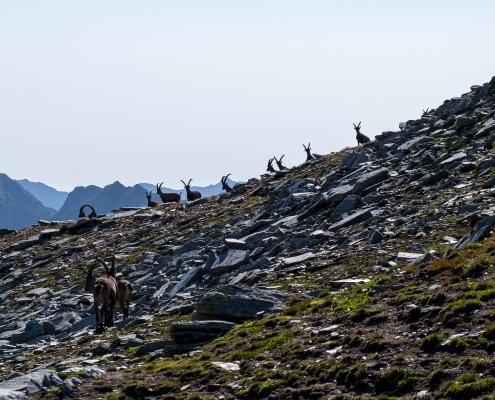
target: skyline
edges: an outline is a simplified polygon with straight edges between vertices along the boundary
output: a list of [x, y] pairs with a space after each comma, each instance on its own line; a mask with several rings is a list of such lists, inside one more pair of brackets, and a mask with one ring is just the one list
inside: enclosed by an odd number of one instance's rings
[[294, 1], [210, 2], [147, 1], [74, 2], [53, 1], [48, 4], [0, 1], [0, 27], [2, 60], [0, 64], [0, 122], [4, 152], [0, 171], [13, 178], [41, 182], [65, 192], [77, 186], [105, 186], [117, 180], [126, 186], [144, 182], [158, 182], [175, 189], [192, 178], [195, 186], [214, 184], [229, 172], [234, 181], [246, 181], [265, 172], [268, 158], [285, 154], [284, 162], [288, 167], [305, 162], [304, 144], [311, 142], [313, 152], [323, 155], [356, 144], [353, 124], [362, 121], [362, 132], [372, 138], [383, 131], [398, 130], [399, 123], [420, 116], [423, 109], [438, 107], [444, 100], [468, 92], [470, 86], [488, 82], [494, 74], [495, 56], [490, 51], [490, 18], [495, 8], [489, 1], [438, 1], [433, 4], [422, 0], [411, 4], [397, 4], [391, 1], [363, 2]]

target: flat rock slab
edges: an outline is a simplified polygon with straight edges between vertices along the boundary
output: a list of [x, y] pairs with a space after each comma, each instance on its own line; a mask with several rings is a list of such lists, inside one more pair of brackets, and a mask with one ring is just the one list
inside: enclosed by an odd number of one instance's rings
[[397, 259], [402, 260], [413, 260], [418, 258], [424, 255], [425, 254], [417, 253], [399, 252], [397, 255]]
[[195, 308], [198, 313], [209, 316], [213, 320], [220, 320], [234, 322], [241, 322], [245, 320], [257, 318], [269, 314], [281, 312], [285, 307], [285, 302], [290, 295], [285, 292], [265, 289], [244, 287], [233, 285], [226, 285], [218, 288], [216, 292], [202, 299], [199, 303], [195, 304]]
[[370, 208], [368, 209], [364, 209], [360, 210], [353, 214], [339, 221], [332, 225], [328, 229], [329, 231], [334, 232], [342, 228], [350, 226], [368, 218], [372, 214], [370, 213], [376, 209], [374, 208]]
[[15, 391], [6, 389], [0, 389], [0, 400], [21, 400], [26, 398], [26, 395], [22, 392]]
[[199, 343], [212, 340], [216, 338], [235, 327], [235, 323], [223, 321], [211, 320], [209, 321], [198, 321], [176, 322], [170, 326], [170, 336], [176, 343], [181, 344]]
[[48, 376], [55, 371], [47, 369], [41, 369], [41, 370], [33, 372], [4, 381], [0, 383], [0, 389], [4, 389], [14, 391], [23, 391], [27, 389], [28, 385], [32, 380], [42, 385], [46, 374]]
[[236, 371], [240, 370], [240, 367], [238, 363], [234, 362], [233, 363], [229, 362], [212, 362], [212, 364], [217, 366], [223, 369], [230, 371]]
[[222, 252], [217, 258], [214, 262], [209, 271], [212, 275], [220, 275], [224, 273], [229, 272], [236, 269], [240, 266], [248, 262], [251, 252], [248, 251], [231, 249], [226, 252]]
[[285, 267], [291, 266], [297, 264], [314, 259], [316, 255], [311, 252], [303, 254], [302, 254], [298, 256], [287, 258], [285, 258], [281, 259], [282, 265]]
[[40, 239], [40, 235], [36, 235], [17, 242], [13, 244], [4, 250], [6, 252], [11, 252], [28, 248], [39, 243]]
[[330, 283], [332, 287], [340, 287], [344, 285], [356, 285], [366, 283], [370, 281], [370, 279], [364, 278], [360, 279], [342, 279], [334, 281], [331, 281]]
[[231, 249], [237, 249], [241, 250], [245, 248], [246, 244], [247, 243], [242, 240], [234, 239], [230, 238], [226, 238], [225, 240], [224, 238], [224, 242], [227, 247]]

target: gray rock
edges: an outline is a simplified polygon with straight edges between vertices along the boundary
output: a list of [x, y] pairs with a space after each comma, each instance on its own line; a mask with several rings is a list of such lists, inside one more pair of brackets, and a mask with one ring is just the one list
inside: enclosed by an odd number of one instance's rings
[[204, 342], [212, 340], [216, 338], [235, 327], [235, 323], [223, 321], [209, 320], [211, 321], [198, 321], [174, 322], [170, 327], [170, 336], [177, 344], [187, 344]]
[[63, 382], [62, 391], [62, 395], [64, 396], [68, 396], [72, 393], [74, 384], [71, 379], [65, 379]]
[[455, 248], [463, 248], [467, 246], [468, 244], [473, 243], [482, 239], [489, 236], [491, 230], [491, 226], [487, 225], [484, 225], [471, 235], [467, 235], [463, 236], [455, 246]]
[[43, 322], [36, 320], [31, 320], [26, 323], [26, 326], [24, 334], [24, 342], [27, 342], [35, 338], [44, 334], [44, 331]]
[[305, 262], [311, 260], [315, 258], [315, 255], [311, 252], [293, 257], [287, 258], [282, 258], [281, 260], [282, 266], [286, 267]]
[[337, 231], [342, 228], [350, 226], [359, 222], [362, 220], [365, 220], [371, 216], [371, 211], [375, 209], [362, 209], [364, 210], [360, 210], [353, 214], [332, 225], [327, 229], [332, 232], [333, 232]]
[[419, 182], [424, 183], [422, 184], [428, 185], [436, 183], [445, 178], [449, 176], [449, 172], [447, 170], [443, 169], [437, 173], [429, 174], [426, 175], [419, 179]]
[[340, 167], [340, 169], [356, 169], [360, 167], [360, 164], [367, 162], [371, 159], [370, 158], [367, 151], [363, 150], [360, 152], [348, 154], [342, 161]]
[[268, 314], [281, 312], [285, 307], [284, 303], [290, 295], [287, 293], [278, 291], [256, 288], [249, 288], [232, 285], [219, 287], [216, 292], [202, 299], [199, 303], [195, 304], [196, 311], [200, 314], [207, 315], [213, 320], [221, 320], [230, 321], [235, 323], [250, 319], [257, 318]]
[[26, 398], [26, 396], [23, 392], [6, 389], [0, 389], [0, 400], [22, 400]]
[[342, 185], [329, 190], [329, 191], [324, 194], [325, 201], [328, 202], [339, 202], [343, 201], [346, 197], [352, 194], [353, 192], [354, 185]]
[[467, 157], [466, 153], [462, 152], [459, 152], [444, 160], [439, 163], [440, 166], [444, 167], [456, 161], [458, 161], [462, 160]]
[[412, 148], [416, 148], [420, 146], [422, 144], [433, 141], [433, 139], [429, 137], [425, 136], [421, 136], [410, 140], [398, 147], [397, 151], [408, 151], [412, 149]]
[[35, 382], [36, 385], [42, 386], [45, 376], [50, 374], [54, 371], [46, 369], [41, 369], [36, 371], [4, 381], [0, 383], [0, 389], [4, 389], [14, 391], [22, 391], [26, 390], [28, 386], [31, 381]]
[[236, 269], [240, 266], [247, 263], [252, 252], [241, 250], [230, 250], [221, 253], [217, 258], [211, 267], [209, 271], [211, 274], [216, 276], [228, 272], [232, 271]]
[[85, 318], [73, 323], [70, 327], [70, 332], [77, 332], [91, 326], [95, 326], [96, 322], [96, 317], [94, 314]]
[[378, 230], [374, 230], [371, 235], [367, 241], [367, 244], [374, 244], [378, 243], [382, 241], [384, 237]]
[[224, 242], [227, 247], [231, 249], [244, 249], [246, 246], [246, 242], [245, 242], [242, 240], [233, 239], [229, 238], [225, 238], [227, 239], [224, 239]]
[[207, 203], [208, 202], [208, 198], [201, 198], [199, 199], [187, 202], [185, 207], [188, 209], [189, 209], [196, 206]]
[[11, 252], [19, 250], [22, 250], [32, 246], [38, 244], [40, 240], [40, 235], [35, 235], [23, 240], [21, 240], [4, 249], [5, 252]]
[[356, 195], [349, 195], [338, 205], [335, 208], [332, 215], [335, 219], [339, 217], [343, 214], [349, 212], [349, 211], [357, 209], [363, 206], [363, 203], [362, 198]]
[[387, 179], [389, 172], [387, 168], [381, 168], [371, 172], [361, 175], [355, 184], [352, 193], [355, 194], [359, 194], [367, 188], [377, 184]]
[[57, 334], [63, 332], [70, 332], [71, 325], [75, 322], [80, 321], [81, 317], [77, 313], [73, 312], [60, 312], [55, 315], [51, 322], [52, 322], [55, 328], [55, 331]]
[[195, 267], [192, 267], [169, 293], [170, 297], [172, 297], [195, 281], [201, 276], [202, 272], [202, 268], [199, 266]]
[[105, 372], [105, 371], [93, 365], [93, 366], [88, 367], [86, 368], [83, 376], [86, 378], [98, 379], [99, 378], [106, 373]]
[[485, 122], [483, 126], [480, 129], [474, 136], [474, 139], [478, 139], [479, 138], [488, 135], [489, 132], [493, 130], [495, 130], [495, 117], [492, 117], [492, 118]]

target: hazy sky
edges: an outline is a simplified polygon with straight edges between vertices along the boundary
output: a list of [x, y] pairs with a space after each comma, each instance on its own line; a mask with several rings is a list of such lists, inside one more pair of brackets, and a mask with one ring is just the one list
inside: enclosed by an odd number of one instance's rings
[[0, 170], [13, 178], [44, 182], [61, 190], [94, 184], [102, 186], [118, 180], [125, 184], [165, 182], [164, 186], [181, 188], [180, 178], [201, 186], [218, 182], [221, 176], [231, 172], [233, 180], [246, 180], [264, 173], [268, 158], [284, 154], [286, 166], [300, 165], [306, 158], [301, 144], [311, 142], [313, 151], [322, 154], [356, 145], [352, 123], [362, 121], [362, 132], [371, 137], [387, 130], [397, 130], [399, 122], [420, 117], [423, 108], [434, 108], [449, 98], [468, 92], [471, 85], [487, 83], [495, 73], [494, 1], [402, 1], [260, 0], [134, 1], [0, 0], [0, 129], [2, 140]]

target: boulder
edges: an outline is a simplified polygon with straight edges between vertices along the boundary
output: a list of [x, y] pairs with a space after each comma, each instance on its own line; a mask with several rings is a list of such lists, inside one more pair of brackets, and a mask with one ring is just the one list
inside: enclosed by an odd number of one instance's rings
[[177, 344], [187, 344], [204, 342], [212, 340], [218, 337], [236, 326], [236, 324], [234, 323], [223, 321], [212, 320], [208, 321], [198, 321], [174, 322], [170, 327], [170, 336]]
[[233, 285], [227, 285], [219, 287], [216, 292], [203, 298], [199, 303], [195, 304], [195, 309], [197, 313], [209, 316], [213, 320], [219, 320], [228, 321], [236, 323], [260, 317], [264, 315], [281, 312], [285, 307], [284, 303], [290, 295], [284, 292], [258, 288], [250, 288]]
[[229, 250], [222, 252], [216, 259], [210, 268], [209, 272], [213, 275], [220, 275], [224, 273], [232, 271], [236, 269], [240, 266], [247, 263], [249, 259], [251, 252], [243, 250], [229, 249]]

